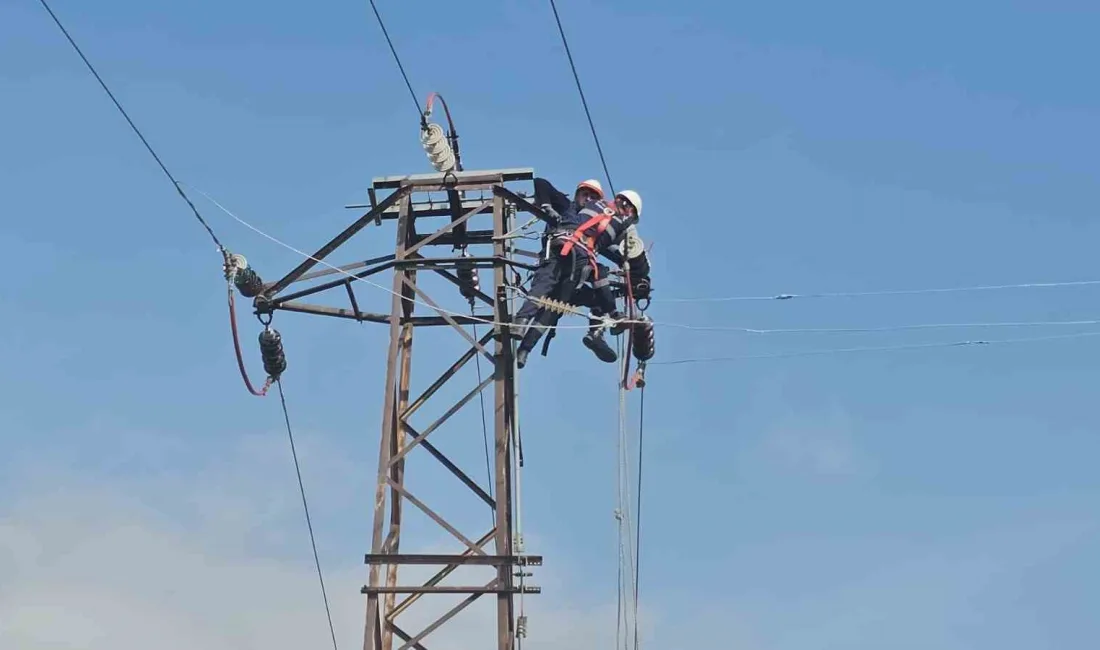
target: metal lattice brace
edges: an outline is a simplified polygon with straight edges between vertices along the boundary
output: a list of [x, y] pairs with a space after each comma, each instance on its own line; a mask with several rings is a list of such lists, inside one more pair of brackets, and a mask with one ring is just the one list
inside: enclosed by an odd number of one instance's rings
[[[283, 278], [267, 286], [255, 302], [257, 313], [281, 311], [328, 316], [389, 325], [389, 337], [370, 553], [365, 556], [369, 580], [361, 591], [366, 597], [364, 650], [392, 650], [398, 638], [402, 648], [425, 650], [424, 640], [478, 599], [487, 596], [496, 598], [496, 649], [514, 650], [516, 633], [515, 594], [539, 594], [538, 587], [517, 584], [516, 571], [541, 565], [542, 557], [517, 554], [513, 550], [514, 469], [511, 462], [516, 425], [512, 320], [507, 282], [509, 268], [533, 269], [519, 257], [537, 258], [537, 252], [517, 250], [515, 240], [503, 236], [514, 229], [516, 211], [540, 216], [540, 210], [504, 184], [532, 180], [532, 169], [509, 169], [377, 178], [370, 191], [371, 209]], [[443, 429], [453, 428], [452, 416], [493, 385], [493, 496], [434, 443]], [[440, 514], [431, 504], [439, 495], [412, 493], [406, 481], [407, 461], [412, 454], [431, 456], [492, 512], [492, 527], [478, 535], [469, 535]], [[412, 391], [414, 331], [422, 326], [451, 328], [465, 341], [458, 359], [414, 397]], [[447, 312], [417, 281], [418, 273], [429, 272], [446, 279], [456, 293], [463, 283], [456, 271], [463, 266], [492, 271], [492, 289], [466, 291], [488, 309], [470, 317]], [[318, 271], [313, 268], [367, 226], [378, 227], [396, 224], [395, 253]], [[409, 421], [478, 354], [492, 362], [492, 372], [430, 424], [417, 426]], [[457, 544], [456, 554], [401, 554], [406, 505], [421, 511]], [[442, 594], [468, 596], [420, 630], [405, 629], [398, 619], [420, 600]], [[393, 273], [389, 312], [366, 311], [355, 286], [358, 280], [385, 272]], [[443, 583], [456, 569], [480, 566], [496, 575], [485, 584], [452, 586]], [[437, 573], [419, 584], [403, 584], [401, 567], [443, 565]], [[302, 302], [303, 298], [316, 300], [335, 291], [346, 295], [346, 307]], [[418, 232], [418, 224], [449, 216], [449, 220], [425, 232]], [[464, 326], [491, 321], [482, 336], [473, 336]], [[322, 281], [306, 288], [286, 293], [292, 284]], [[451, 247], [451, 256], [428, 255], [442, 247]], [[446, 193], [446, 200], [436, 201], [430, 193]], [[453, 253], [458, 249], [473, 251], [465, 257]], [[379, 191], [392, 191], [379, 201]], [[418, 316], [416, 307], [431, 313]]]

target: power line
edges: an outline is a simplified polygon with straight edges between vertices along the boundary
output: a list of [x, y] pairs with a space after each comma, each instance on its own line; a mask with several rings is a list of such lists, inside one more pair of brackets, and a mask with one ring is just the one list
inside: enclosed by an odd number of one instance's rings
[[96, 79], [161, 169], [171, 182], [181, 197], [188, 205], [196, 218], [205, 229], [223, 255], [227, 254], [226, 250], [217, 237], [212, 229], [203, 218], [194, 204], [171, 173], [114, 95], [102, 78], [45, 0], [39, 0], [74, 49]]
[[765, 329], [736, 326], [712, 326], [660, 322], [654, 321], [655, 326], [702, 331], [721, 331], [751, 334], [872, 333], [879, 333], [928, 329], [988, 328], [1074, 326], [1093, 325], [1100, 325], [1100, 320], [1090, 319], [1086, 320], [1042, 321], [1005, 321], [909, 324], [873, 327], [831, 328], [777, 328]]
[[614, 185], [610, 175], [606, 161], [592, 118], [581, 84], [561, 21], [556, 5], [555, 0], [550, 0], [550, 2], [561, 38], [567, 55], [572, 72], [582, 103], [599, 155], [612, 195], [614, 194]]
[[287, 407], [281, 381], [276, 381], [293, 459], [311, 543], [319, 582], [334, 650], [338, 650], [332, 617], [322, 572], [304, 486], [302, 478]]
[[709, 298], [662, 298], [661, 302], [723, 302], [746, 301], [779, 301], [797, 299], [843, 298], [946, 293], [1033, 288], [1043, 288], [1100, 285], [1100, 279], [1079, 281], [1030, 283], [966, 286], [943, 288], [887, 290], [856, 292], [829, 292], [821, 293], [762, 295]]
[[370, 0], [370, 4], [385, 38], [387, 42], [414, 103], [416, 109], [422, 120], [424, 119], [424, 115], [410, 81], [406, 73], [383, 21], [378, 10], [374, 0]]
[[[487, 475], [489, 496], [493, 498], [493, 478], [488, 435], [487, 419], [485, 407], [484, 391], [480, 389], [478, 393], [480, 404], [480, 410]], [[482, 384], [483, 380], [480, 356], [479, 352], [474, 354], [477, 373], [478, 387]], [[479, 338], [477, 332], [477, 325], [473, 323], [473, 334], [475, 339]]]
[[[309, 254], [284, 242], [249, 223], [235, 214], [204, 191], [193, 187], [198, 192], [233, 219], [247, 228], [274, 243], [345, 276], [354, 281], [359, 281], [398, 297], [405, 301], [431, 309], [444, 314], [466, 318], [475, 323], [497, 326], [508, 326], [512, 324], [468, 315], [466, 313], [450, 310], [402, 295], [385, 286], [355, 275], [330, 263]], [[561, 325], [543, 326], [546, 330], [559, 329], [588, 329], [590, 325], [565, 326]]]
[[664, 361], [650, 361], [648, 365], [676, 365], [706, 363], [726, 361], [740, 361], [787, 358], [866, 352], [882, 352], [940, 348], [978, 346], [1051, 341], [1100, 336], [1100, 331], [1094, 331], [1052, 336], [991, 340], [972, 340], [936, 343], [913, 344], [889, 346], [874, 346], [824, 349], [753, 355], [695, 358]]
[[[77, 53], [163, 172], [172, 183], [179, 195], [187, 204], [223, 255], [228, 255], [228, 252], [182, 188], [180, 184], [164, 163], [80, 48], [49, 5], [45, 0], [39, 0], [73, 48]], [[294, 442], [292, 429], [281, 381], [277, 381], [281, 405], [289, 439], [300, 490], [323, 599], [334, 650], [338, 650], [332, 617], [325, 587], [305, 492]]]
[[[1100, 325], [1100, 319], [1057, 321], [1007, 321], [909, 324], [873, 327], [827, 328], [752, 328], [741, 326], [717, 325], [701, 325], [656, 321], [652, 324], [657, 327], [700, 331], [721, 331], [763, 335], [778, 334], [870, 333], [881, 333], [914, 330], [935, 329], [944, 329], [1077, 326]], [[211, 202], [230, 217], [247, 228], [278, 245], [329, 268], [355, 281], [359, 281], [410, 302], [450, 315], [468, 318], [474, 322], [490, 325], [509, 325], [490, 319], [480, 318], [426, 303], [401, 295], [390, 288], [353, 274], [290, 245], [256, 227], [235, 214], [203, 190], [192, 188]], [[558, 325], [546, 326], [546, 330], [588, 329], [590, 324], [578, 325]]]
[[641, 567], [640, 556], [642, 497], [642, 479], [644, 432], [645, 398], [645, 388], [643, 385], [640, 390], [638, 449], [638, 472], [635, 519], [635, 535], [634, 606], [634, 650], [638, 650], [639, 646], [638, 631], [639, 588]]

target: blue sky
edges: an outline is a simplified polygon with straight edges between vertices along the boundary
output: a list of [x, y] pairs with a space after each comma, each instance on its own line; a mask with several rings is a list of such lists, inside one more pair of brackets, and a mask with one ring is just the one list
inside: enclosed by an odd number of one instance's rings
[[[912, 324], [1096, 319], [1097, 287], [769, 302], [661, 302], [681, 298], [922, 288], [1094, 279], [1100, 94], [1091, 80], [1100, 10], [1086, 2], [931, 2], [887, 9], [880, 3], [683, 3], [562, 0], [559, 5], [616, 187], [636, 187], [645, 198], [643, 237], [655, 244], [653, 318], [662, 323], [759, 328], [885, 327]], [[141, 648], [170, 629], [182, 647], [244, 648], [326, 643], [293, 473], [276, 401], [253, 399], [240, 386], [227, 327], [219, 255], [37, 2], [0, 6], [0, 185], [5, 201], [0, 237], [9, 271], [0, 298], [0, 441], [0, 580], [0, 641], [35, 650], [62, 633], [88, 647]], [[1100, 626], [1085, 605], [1100, 600], [1096, 415], [1097, 338], [651, 367], [647, 399], [642, 605], [649, 648], [676, 648], [717, 638], [755, 650], [823, 648], [1058, 648], [1094, 645]], [[311, 251], [345, 226], [373, 176], [429, 171], [406, 90], [367, 2], [316, 6], [199, 2], [171, 6], [120, 0], [89, 6], [57, 0], [54, 8], [175, 174], [281, 240]], [[441, 91], [456, 115], [467, 169], [530, 166], [562, 186], [602, 173], [548, 4], [540, 1], [414, 4], [378, 2], [418, 95]], [[545, 554], [530, 644], [606, 647], [614, 633], [615, 371], [593, 359], [570, 330], [524, 370], [525, 526], [531, 551]], [[361, 597], [386, 343], [386, 328], [280, 314], [290, 365], [284, 380], [344, 645], [361, 635]], [[980, 328], [849, 334], [748, 334], [665, 327], [658, 331], [659, 360], [1081, 333], [1089, 327]], [[272, 278], [300, 260], [199, 201], [222, 240]], [[424, 382], [461, 350], [459, 339], [438, 334], [419, 342]], [[478, 468], [480, 419], [470, 410], [456, 431], [455, 451]], [[354, 240], [343, 261], [387, 252], [390, 230]], [[359, 299], [385, 311], [389, 295], [364, 286]], [[584, 37], [584, 25], [598, 26], [604, 40]], [[456, 501], [456, 518], [481, 516]], [[83, 622], [58, 629], [77, 608]], [[244, 319], [246, 346], [259, 326]]]

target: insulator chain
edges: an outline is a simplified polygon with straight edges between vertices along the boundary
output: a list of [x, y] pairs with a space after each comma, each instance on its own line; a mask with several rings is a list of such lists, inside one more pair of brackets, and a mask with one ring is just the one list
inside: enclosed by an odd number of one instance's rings
[[271, 380], [277, 381], [288, 366], [281, 337], [278, 331], [269, 327], [259, 334], [259, 342], [264, 368]]
[[570, 304], [556, 299], [545, 297], [530, 297], [535, 303], [548, 310], [557, 313], [565, 315], [571, 314], [584, 316], [585, 315], [581, 310]]
[[264, 284], [259, 274], [252, 269], [243, 255], [237, 254], [229, 255], [225, 271], [227, 279], [231, 280], [243, 297], [253, 298], [259, 295], [263, 290]]
[[455, 154], [445, 135], [443, 128], [436, 123], [428, 123], [426, 127], [421, 127], [421, 143], [433, 167], [441, 173], [446, 173], [454, 170], [456, 166], [456, 159]]
[[252, 268], [245, 268], [238, 271], [234, 279], [235, 286], [240, 291], [241, 295], [247, 298], [253, 298], [259, 295], [263, 290], [264, 284], [260, 276]]
[[[472, 263], [466, 263], [460, 262], [456, 274], [460, 281], [460, 289], [461, 295], [473, 304], [480, 289], [479, 277], [478, 270], [474, 267]], [[464, 250], [462, 256], [464, 258], [469, 257], [468, 252]]]
[[528, 623], [528, 619], [526, 615], [522, 615], [517, 618], [516, 635], [519, 638], [527, 638]]
[[633, 324], [634, 341], [632, 346], [633, 352], [633, 356], [640, 362], [645, 362], [651, 359], [655, 354], [655, 329], [652, 321], [648, 317], [643, 316], [640, 321]]

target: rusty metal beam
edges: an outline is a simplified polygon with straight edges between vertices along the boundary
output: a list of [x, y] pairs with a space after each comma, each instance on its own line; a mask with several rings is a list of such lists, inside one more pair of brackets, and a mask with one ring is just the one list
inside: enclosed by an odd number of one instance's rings
[[494, 377], [490, 376], [482, 381], [479, 385], [465, 395], [446, 412], [426, 429], [423, 433], [419, 433], [406, 423], [406, 427], [414, 434], [414, 437], [403, 451], [390, 462], [396, 462], [405, 456], [410, 451], [422, 442], [429, 435], [440, 427], [451, 417], [489, 385], [494, 382]]
[[432, 245], [442, 246], [445, 245], [456, 246], [487, 245], [492, 243], [492, 230], [467, 230], [465, 235], [452, 233], [441, 236], [432, 242]]
[[528, 594], [541, 594], [541, 587], [527, 586], [523, 588], [514, 587], [444, 586], [429, 587], [408, 585], [391, 588], [382, 586], [376, 587], [361, 587], [361, 594], [386, 594], [390, 593], [409, 594], [493, 594], [507, 595], [523, 593]]
[[[495, 399], [494, 441], [495, 445], [495, 478], [497, 501], [495, 512], [497, 527], [495, 548], [498, 555], [513, 555], [512, 518], [512, 470], [511, 454], [513, 439], [513, 422], [511, 416], [514, 403], [514, 360], [511, 337], [511, 315], [504, 261], [508, 256], [509, 241], [503, 237], [511, 229], [504, 200], [496, 190], [503, 189], [499, 185], [494, 190], [494, 213], [497, 217], [494, 222], [494, 256], [502, 261], [493, 270], [497, 316], [496, 361], [494, 365]], [[513, 594], [513, 573], [511, 567], [498, 567], [497, 579], [501, 589], [497, 598], [497, 624], [498, 650], [512, 650], [515, 644], [515, 620]]]
[[[364, 312], [357, 312], [353, 309], [340, 308], [302, 303], [288, 302], [270, 306], [273, 310], [277, 310], [308, 314], [328, 316], [375, 323], [388, 324], [390, 320], [390, 315]], [[449, 324], [444, 322], [440, 324]]]
[[[271, 304], [277, 305], [321, 292], [357, 281], [349, 276], [341, 279], [328, 282], [321, 284], [276, 298], [270, 300]], [[388, 260], [376, 266], [351, 275], [357, 279], [362, 279], [392, 268], [397, 264], [397, 260]]]
[[[411, 640], [412, 636], [403, 630], [391, 621], [387, 621], [385, 624], [386, 628], [391, 630], [398, 637], [407, 642]], [[413, 647], [417, 650], [427, 650], [427, 648], [420, 643], [416, 642]]]
[[[284, 311], [341, 318], [351, 320], [389, 324], [390, 315], [362, 312], [357, 316], [353, 309], [342, 308], [300, 303], [282, 303], [271, 307], [273, 311]], [[402, 318], [399, 322], [403, 323], [408, 322], [417, 327], [430, 327], [451, 326], [455, 323], [462, 325], [474, 325], [483, 324], [487, 321], [491, 322], [493, 318], [492, 314], [482, 314], [470, 316], [455, 316], [450, 320], [441, 317], [421, 316], [413, 316], [406, 319]]]
[[[552, 221], [551, 217], [539, 207], [525, 198], [501, 185], [496, 185], [493, 190], [495, 196], [509, 201], [521, 210], [537, 217], [541, 220], [548, 223]], [[499, 236], [503, 236], [506, 233], [500, 233]]]
[[407, 285], [419, 298], [423, 302], [433, 309], [443, 318], [472, 345], [476, 347], [491, 360], [495, 361], [495, 357], [487, 351], [456, 321], [454, 316], [438, 306], [426, 293], [414, 285]]
[[[455, 562], [448, 565], [423, 584], [423, 586], [433, 586], [438, 584], [459, 567], [460, 563]], [[395, 617], [421, 598], [425, 594], [412, 594], [407, 597], [389, 614], [391, 618]], [[468, 548], [456, 558], [462, 558], [461, 564], [494, 556], [482, 555], [474, 555]], [[483, 548], [486, 543], [495, 537], [495, 526], [477, 540], [477, 548]]]
[[[446, 612], [424, 628], [420, 633], [405, 643], [399, 650], [407, 650], [411, 647], [415, 647], [422, 640], [455, 616], [483, 595], [485, 594], [481, 592], [474, 592], [466, 598]], [[487, 589], [495, 586], [496, 580], [494, 580], [484, 587]]]
[[435, 458], [491, 508], [495, 508], [495, 500], [471, 478], [432, 444], [422, 437], [419, 444]]
[[[443, 277], [453, 284], [460, 287], [463, 285], [462, 281], [455, 275], [443, 269], [432, 269], [434, 272]], [[487, 304], [492, 305], [494, 300], [489, 296], [479, 290], [474, 292], [476, 298]]]
[[[404, 484], [405, 463], [403, 460], [395, 464], [391, 464], [390, 528], [384, 547], [388, 553], [398, 553], [400, 543], [403, 507], [401, 488]], [[407, 322], [402, 325], [399, 354], [401, 358], [396, 413], [404, 412], [408, 408], [414, 326]], [[404, 449], [408, 432], [406, 420], [397, 415], [394, 440], [391, 444], [391, 453], [401, 453]], [[391, 589], [396, 588], [398, 565], [390, 565], [387, 572], [386, 587]], [[396, 594], [391, 592], [385, 595], [383, 611], [392, 611], [395, 603]], [[383, 646], [392, 646], [392, 630], [386, 628], [383, 632]], [[415, 273], [409, 273], [405, 279], [415, 285]]]
[[[389, 460], [394, 454], [395, 439], [398, 422], [397, 394], [398, 386], [397, 364], [401, 348], [401, 332], [400, 317], [411, 317], [414, 302], [402, 300], [403, 294], [408, 291], [407, 271], [395, 270], [389, 322], [390, 336], [383, 404], [378, 467], [375, 490], [375, 508], [373, 520], [372, 554], [378, 554], [383, 551], [386, 541], [383, 535], [386, 487], [393, 486], [392, 475], [393, 467]], [[381, 629], [382, 614], [377, 592], [367, 595], [364, 637], [365, 648], [377, 638], [377, 650], [391, 647], [381, 641], [386, 633]], [[408, 234], [412, 229], [412, 218], [408, 211], [411, 200], [408, 192], [394, 192], [403, 198], [402, 205], [403, 212], [397, 228], [395, 259], [403, 259]], [[369, 587], [374, 588], [380, 587], [379, 566], [371, 565], [369, 573]]]
[[[525, 259], [538, 254], [516, 248], [520, 240], [502, 238], [514, 229], [515, 211], [541, 213], [521, 191], [505, 188], [506, 183], [532, 180], [533, 170], [522, 168], [376, 178], [369, 189], [370, 210], [282, 279], [268, 286], [255, 302], [256, 313], [283, 311], [387, 324], [389, 330], [377, 465], [374, 487], [370, 547], [365, 557], [368, 571], [361, 592], [365, 597], [364, 650], [425, 650], [424, 638], [445, 633], [445, 623], [462, 615], [466, 606], [487, 593], [497, 600], [496, 626], [485, 627], [485, 639], [473, 646], [488, 647], [495, 635], [494, 650], [516, 650], [514, 597], [519, 593], [539, 593], [539, 588], [527, 584], [527, 568], [542, 565], [541, 556], [527, 556], [519, 538], [513, 538], [513, 456], [517, 440], [511, 303], [506, 284], [519, 270], [536, 268]], [[441, 434], [456, 443], [469, 439], [455, 415], [492, 384], [494, 388], [490, 484], [471, 478], [478, 475], [433, 444]], [[417, 284], [417, 274], [428, 271], [447, 280], [444, 290], [457, 294], [463, 286], [457, 270], [464, 267], [491, 271], [491, 287], [485, 272], [478, 277], [486, 286], [474, 293], [474, 300], [491, 306], [487, 314], [463, 315], [440, 306], [452, 304]], [[489, 531], [465, 531], [432, 509], [438, 489], [468, 491], [493, 514]], [[395, 229], [393, 254], [367, 259], [363, 252], [350, 253], [354, 262], [330, 269], [314, 268], [370, 223]], [[415, 370], [430, 355], [414, 354], [416, 327], [440, 327], [455, 331], [456, 361], [439, 375]], [[409, 553], [418, 542], [408, 537], [408, 507], [422, 510], [433, 524], [456, 540], [455, 549], [438, 554]], [[439, 593], [466, 597], [437, 619], [416, 629], [396, 619], [422, 598], [435, 599]], [[409, 491], [410, 472], [419, 472], [416, 455], [431, 455], [463, 485], [418, 487], [416, 496]], [[457, 380], [466, 385], [451, 389], [461, 397], [433, 422], [417, 429], [410, 420]], [[391, 272], [388, 314], [374, 303], [381, 292], [359, 291], [353, 282]], [[489, 584], [457, 585], [446, 584], [461, 566], [481, 567]], [[427, 582], [409, 585], [402, 565], [441, 565]], [[466, 379], [469, 361], [481, 354], [492, 361], [491, 371], [478, 382]], [[309, 298], [340, 287], [335, 306], [305, 303]], [[462, 250], [463, 256], [428, 256], [446, 252], [441, 246]], [[470, 325], [485, 324], [487, 330], [471, 334]], [[295, 291], [283, 293], [290, 284], [309, 282]]]
[[313, 254], [310, 259], [305, 260], [285, 276], [265, 290], [262, 295], [270, 299], [288, 286], [291, 282], [300, 277], [366, 226], [390, 206], [409, 194], [409, 188], [400, 188], [385, 199], [376, 207], [361, 217], [334, 238], [324, 245]]
[[400, 485], [391, 477], [388, 481], [389, 486], [403, 497], [418, 508], [425, 514], [473, 551], [476, 553], [484, 554], [484, 550], [477, 546], [460, 531], [447, 521], [421, 500], [411, 494], [407, 489]]
[[[400, 414], [401, 418], [407, 420], [415, 412], [466, 364], [476, 353], [479, 348], [471, 346], [459, 359], [446, 370], [418, 397]], [[480, 339], [480, 343], [484, 346], [495, 334], [491, 331]]]
[[[295, 279], [292, 283], [302, 282], [338, 273], [350, 272], [355, 269], [394, 260], [394, 254], [387, 255], [361, 261], [339, 266], [335, 268], [328, 268], [303, 274], [303, 275]], [[265, 289], [274, 285], [265, 285]]]
[[528, 565], [535, 566], [542, 565], [542, 556], [515, 556], [485, 555], [475, 556], [456, 554], [386, 554], [375, 556], [367, 554], [365, 558], [365, 564], [386, 564], [431, 565], [444, 564], [492, 566]]
[[486, 201], [455, 220], [453, 220], [439, 229], [434, 233], [420, 240], [406, 251], [406, 256], [410, 257], [416, 253], [422, 247], [429, 244], [444, 235], [449, 233], [457, 227], [465, 223], [472, 217], [477, 214], [486, 206], [492, 205], [492, 201]]
[[417, 174], [382, 177], [377, 177], [372, 180], [372, 186], [375, 190], [382, 189], [394, 189], [402, 187], [411, 187], [423, 191], [425, 187], [453, 184], [455, 190], [462, 190], [468, 185], [490, 184], [506, 182], [532, 180], [534, 176], [534, 170], [530, 168], [506, 168], [497, 170], [485, 170], [439, 173]]

